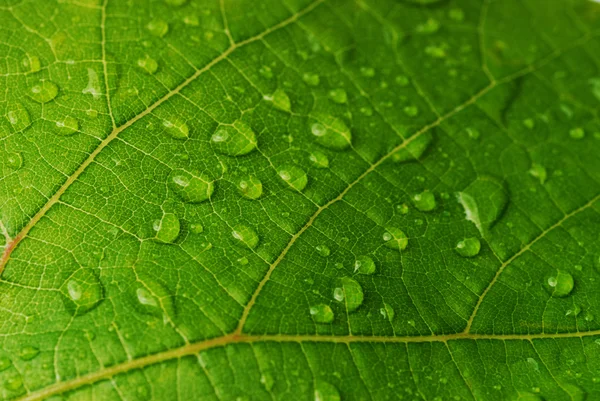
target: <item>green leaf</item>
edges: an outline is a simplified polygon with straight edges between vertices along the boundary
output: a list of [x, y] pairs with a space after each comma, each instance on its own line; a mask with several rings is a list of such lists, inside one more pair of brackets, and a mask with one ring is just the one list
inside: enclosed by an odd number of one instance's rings
[[600, 2], [589, 0], [263, 0], [81, 0], [75, 1], [3, 0], [0, 11], [0, 400], [248, 400], [594, 401], [600, 398]]

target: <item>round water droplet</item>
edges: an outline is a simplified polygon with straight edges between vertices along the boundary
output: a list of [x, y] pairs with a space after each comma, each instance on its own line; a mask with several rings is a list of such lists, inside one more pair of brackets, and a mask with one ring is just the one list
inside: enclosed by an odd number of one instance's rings
[[569, 295], [573, 289], [574, 285], [574, 279], [570, 273], [558, 270], [546, 279], [546, 284], [550, 292], [553, 297], [563, 297]]
[[168, 33], [169, 29], [169, 25], [164, 21], [160, 19], [155, 19], [157, 20], [150, 21], [146, 26], [147, 30], [149, 31], [151, 35], [158, 37], [163, 37]]
[[356, 310], [362, 303], [364, 299], [363, 291], [361, 285], [357, 281], [349, 277], [345, 277], [340, 280], [341, 287], [336, 288], [334, 291], [334, 298], [340, 302], [344, 301], [348, 312], [352, 312]]
[[270, 373], [266, 373], [262, 375], [261, 376], [260, 381], [264, 386], [267, 391], [271, 391], [274, 385], [275, 381], [273, 377]]
[[98, 111], [94, 109], [88, 109], [86, 112], [86, 114], [89, 118], [94, 119], [98, 117]]
[[12, 362], [9, 358], [5, 357], [0, 357], [0, 372], [1, 372], [7, 369], [11, 366], [12, 366]]
[[130, 299], [132, 304], [137, 311], [143, 314], [172, 319], [175, 317], [175, 307], [171, 293], [167, 289], [164, 285], [146, 273], [137, 273], [138, 279], [130, 289]]
[[455, 247], [456, 252], [461, 256], [466, 257], [471, 257], [476, 256], [479, 252], [481, 247], [480, 240], [475, 237], [470, 237], [462, 240], [457, 243]]
[[308, 180], [306, 173], [299, 167], [291, 165], [285, 165], [279, 168], [278, 173], [279, 177], [289, 185], [293, 189], [298, 191], [302, 191], [306, 187]]
[[574, 128], [569, 131], [569, 136], [573, 139], [578, 139], [576, 140], [583, 139], [585, 136], [585, 132], [583, 128], [577, 127], [578, 128]]
[[433, 193], [428, 191], [425, 191], [421, 193], [414, 195], [412, 199], [415, 206], [418, 210], [426, 212], [434, 210], [436, 206], [436, 201], [435, 197]]
[[373, 274], [376, 270], [376, 265], [374, 261], [371, 257], [364, 255], [357, 257], [354, 266], [354, 272], [358, 272], [359, 274], [363, 274], [368, 275]]
[[328, 95], [331, 100], [336, 103], [341, 104], [346, 103], [348, 99], [347, 94], [345, 90], [340, 88], [336, 88], [329, 91]]
[[153, 228], [156, 233], [155, 235], [155, 239], [161, 242], [166, 243], [173, 243], [179, 235], [180, 231], [180, 222], [176, 215], [172, 213], [164, 213], [161, 219], [157, 220], [153, 223]]
[[193, 223], [189, 225], [190, 229], [190, 232], [197, 234], [201, 233], [205, 230], [204, 229], [201, 223]]
[[20, 359], [24, 360], [26, 361], [31, 360], [38, 356], [40, 352], [39, 348], [38, 348], [34, 346], [25, 346], [20, 349], [19, 354]]
[[15, 131], [23, 131], [31, 125], [31, 121], [29, 113], [25, 107], [20, 103], [16, 102], [11, 104], [8, 106], [7, 117], [9, 122]]
[[257, 246], [259, 241], [259, 237], [255, 230], [247, 226], [242, 225], [238, 225], [233, 228], [232, 235], [234, 239], [236, 239], [240, 243], [252, 249], [253, 249]]
[[317, 323], [331, 323], [334, 319], [334, 314], [330, 306], [323, 304], [319, 304], [310, 307], [309, 312], [313, 319]]
[[310, 162], [317, 168], [325, 168], [329, 167], [329, 161], [328, 157], [324, 153], [317, 151], [310, 153], [309, 158]]
[[170, 136], [175, 139], [187, 139], [189, 136], [189, 128], [187, 124], [183, 121], [178, 119], [173, 119], [171, 120], [164, 120], [162, 124], [164, 128], [166, 133]]
[[272, 79], [274, 75], [271, 68], [268, 66], [264, 65], [259, 68], [259, 74], [265, 78], [268, 79]]
[[21, 154], [22, 153], [18, 153], [14, 152], [15, 153], [7, 153], [6, 156], [6, 165], [12, 169], [17, 170], [21, 168], [23, 164], [23, 158]]
[[287, 112], [291, 112], [291, 102], [286, 92], [278, 88], [272, 95], [267, 97], [267, 100], [270, 100], [273, 104], [274, 107], [280, 110]]
[[58, 86], [54, 83], [50, 81], [42, 81], [40, 80], [31, 86], [28, 92], [29, 97], [33, 100], [39, 103], [46, 103], [51, 101], [57, 96], [58, 92]]
[[330, 254], [331, 253], [330, 248], [325, 245], [319, 245], [315, 248], [319, 254], [320, 255], [323, 257], [328, 257]]
[[311, 73], [305, 73], [302, 78], [305, 83], [309, 86], [313, 87], [319, 85], [320, 81], [319, 75]]
[[169, 174], [168, 181], [169, 188], [175, 192], [184, 202], [193, 203], [199, 203], [208, 200], [214, 191], [214, 183], [209, 178], [202, 174], [193, 174], [182, 169], [176, 169]]
[[253, 151], [257, 145], [257, 141], [255, 133], [247, 124], [240, 120], [236, 120], [232, 125], [223, 125], [219, 126], [211, 138], [211, 144], [214, 149], [223, 154], [231, 156], [239, 156], [247, 154]]
[[262, 183], [256, 176], [252, 175], [248, 175], [241, 178], [237, 184], [237, 188], [240, 194], [244, 197], [250, 199], [258, 199], [262, 194], [263, 190]]
[[416, 106], [412, 105], [408, 105], [410, 106], [405, 106], [403, 110], [406, 115], [410, 117], [414, 117], [418, 115], [419, 111], [419, 110]]
[[316, 138], [317, 143], [327, 148], [335, 150], [342, 150], [348, 148], [352, 142], [352, 135], [350, 130], [347, 126], [341, 119], [325, 114], [318, 113], [313, 116], [317, 121], [312, 123], [310, 127], [311, 132]]
[[153, 74], [157, 71], [158, 67], [158, 62], [154, 59], [147, 55], [142, 59], [138, 59], [137, 64], [137, 65], [148, 73]]
[[385, 242], [385, 246], [391, 249], [397, 250], [399, 251], [403, 250], [407, 247], [408, 243], [408, 239], [406, 235], [403, 231], [398, 228], [394, 227], [388, 227], [383, 235], [383, 239]]
[[81, 268], [72, 274], [63, 284], [60, 288], [60, 292], [62, 296], [63, 302], [67, 310], [72, 314], [77, 316], [85, 314], [100, 304], [104, 297], [104, 290], [100, 281], [94, 272], [89, 268]]
[[61, 136], [69, 136], [75, 134], [79, 129], [79, 124], [77, 120], [72, 117], [68, 116], [60, 121], [56, 121], [56, 126], [57, 128], [56, 133]]
[[395, 78], [395, 82], [400, 86], [404, 87], [407, 86], [410, 82], [409, 78], [407, 76], [403, 75], [400, 75]]
[[339, 392], [336, 387], [329, 383], [322, 380], [320, 380], [315, 383], [314, 401], [340, 401], [340, 396]]

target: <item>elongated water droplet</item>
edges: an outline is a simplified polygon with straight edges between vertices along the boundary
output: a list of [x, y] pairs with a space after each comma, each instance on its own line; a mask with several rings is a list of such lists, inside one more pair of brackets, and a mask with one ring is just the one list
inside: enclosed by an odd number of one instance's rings
[[29, 113], [25, 107], [20, 103], [16, 102], [9, 105], [7, 115], [8, 120], [12, 127], [18, 132], [26, 129], [31, 125], [31, 121]]
[[12, 366], [12, 362], [9, 358], [5, 357], [0, 357], [0, 372], [1, 372], [7, 369], [11, 366]]
[[256, 135], [249, 125], [240, 120], [236, 120], [232, 125], [223, 125], [219, 126], [211, 138], [211, 144], [214, 149], [223, 154], [231, 156], [239, 156], [247, 154], [253, 151], [257, 145]]
[[274, 107], [278, 109], [286, 112], [290, 112], [291, 108], [291, 102], [286, 92], [278, 88], [272, 95], [266, 97], [266, 101], [267, 100], [271, 101]]
[[170, 136], [175, 139], [185, 139], [189, 138], [189, 128], [187, 124], [182, 120], [176, 118], [169, 120], [164, 120], [162, 124], [164, 128], [166, 133]]
[[39, 355], [40, 351], [38, 347], [32, 346], [25, 346], [20, 349], [19, 354], [20, 359], [27, 361], [32, 359]]
[[385, 246], [391, 249], [397, 250], [399, 251], [403, 250], [407, 247], [408, 243], [408, 239], [406, 235], [403, 231], [398, 228], [394, 227], [388, 227], [383, 235], [383, 239], [385, 242]]
[[98, 98], [102, 95], [99, 78], [97, 72], [91, 68], [87, 68], [88, 76], [88, 83], [86, 87], [82, 91], [83, 94], [91, 94], [94, 99]]
[[149, 31], [151, 35], [158, 37], [163, 37], [168, 33], [169, 29], [169, 25], [164, 21], [160, 19], [155, 19], [157, 20], [150, 21], [146, 26], [147, 30]]
[[249, 175], [241, 178], [237, 184], [237, 188], [241, 195], [246, 198], [251, 199], [259, 199], [263, 192], [262, 182], [254, 175]]
[[132, 304], [137, 311], [143, 314], [172, 319], [175, 317], [175, 307], [172, 296], [165, 286], [146, 273], [137, 273], [138, 281], [135, 282], [130, 291]]
[[154, 59], [146, 55], [143, 59], [138, 59], [137, 64], [137, 65], [148, 73], [153, 74], [157, 71], [158, 67], [158, 62]]
[[357, 257], [354, 266], [354, 272], [358, 272], [360, 274], [368, 275], [373, 274], [376, 270], [376, 265], [374, 261], [371, 257], [364, 255]]
[[314, 397], [314, 401], [340, 401], [340, 397], [339, 392], [336, 387], [329, 383], [322, 380], [318, 380], [315, 385]]
[[455, 247], [456, 252], [461, 256], [466, 257], [471, 257], [476, 256], [479, 252], [481, 247], [480, 240], [475, 237], [470, 237], [462, 240], [457, 243]]
[[50, 81], [42, 81], [40, 80], [31, 86], [28, 92], [29, 97], [33, 100], [39, 103], [46, 103], [51, 101], [57, 96], [58, 92], [58, 86], [54, 83]]
[[334, 291], [334, 298], [340, 302], [344, 301], [348, 312], [352, 312], [356, 310], [362, 303], [364, 299], [363, 291], [361, 285], [357, 281], [349, 277], [345, 277], [340, 280], [341, 287], [336, 288]]
[[303, 80], [308, 86], [312, 86], [313, 87], [319, 85], [320, 81], [319, 75], [312, 73], [306, 73], [302, 76]]
[[340, 88], [338, 88], [330, 90], [328, 94], [330, 99], [334, 102], [340, 104], [346, 103], [348, 99], [347, 94], [345, 90]]
[[23, 58], [22, 63], [26, 71], [27, 72], [34, 73], [40, 71], [41, 67], [41, 65], [40, 61], [38, 57], [27, 54], [25, 58]]
[[169, 174], [168, 181], [168, 187], [172, 190], [184, 201], [190, 203], [199, 203], [208, 200], [214, 191], [214, 182], [204, 175], [199, 173], [193, 174], [182, 169], [176, 169]]
[[86, 313], [93, 309], [103, 300], [104, 292], [103, 286], [97, 276], [88, 268], [81, 268], [71, 275], [60, 288], [60, 290], [66, 309], [72, 314], [78, 316]]
[[415, 206], [418, 210], [426, 212], [434, 210], [436, 206], [436, 201], [435, 197], [433, 193], [429, 191], [424, 191], [424, 192], [414, 195], [412, 199]]
[[380, 311], [381, 315], [389, 321], [391, 322], [394, 320], [395, 314], [393, 307], [392, 307], [386, 303], [384, 303], [384, 307], [380, 309]]
[[153, 228], [155, 232], [155, 239], [161, 242], [166, 243], [170, 243], [174, 242], [179, 235], [180, 231], [180, 222], [176, 215], [172, 213], [164, 213], [161, 219], [157, 220], [153, 223]]
[[331, 253], [330, 248], [325, 245], [319, 245], [315, 248], [319, 254], [320, 255], [323, 257], [328, 257], [330, 254]]
[[69, 136], [75, 134], [79, 129], [79, 123], [74, 117], [66, 116], [62, 121], [56, 121], [56, 126], [57, 128], [56, 133], [61, 136]]
[[291, 165], [285, 165], [279, 168], [278, 173], [279, 177], [285, 182], [293, 189], [298, 191], [302, 191], [306, 187], [308, 180], [306, 173], [299, 167]]
[[7, 166], [14, 170], [17, 170], [21, 168], [23, 164], [23, 158], [21, 154], [19, 153], [13, 152], [15, 153], [7, 153], [6, 158], [6, 162]]
[[531, 169], [529, 170], [529, 174], [534, 177], [538, 179], [542, 185], [544, 184], [547, 178], [547, 173], [546, 168], [538, 164], [534, 163], [533, 162]]
[[573, 289], [574, 285], [574, 280], [571, 274], [564, 271], [558, 270], [546, 279], [546, 283], [551, 295], [554, 297], [563, 297], [569, 295]]
[[331, 323], [334, 319], [334, 314], [330, 306], [323, 304], [316, 304], [318, 305], [311, 306], [309, 310], [311, 316], [316, 323]]
[[255, 230], [247, 226], [242, 225], [238, 225], [233, 228], [232, 235], [234, 239], [236, 239], [240, 243], [252, 249], [253, 249], [257, 246], [259, 241], [259, 237]]
[[317, 143], [327, 148], [335, 150], [342, 150], [348, 148], [352, 142], [352, 135], [350, 130], [342, 120], [333, 116], [320, 113], [317, 113], [312, 116], [315, 118], [316, 122], [312, 122], [310, 128], [311, 132], [316, 138]]
[[400, 163], [414, 160], [418, 160], [425, 152], [429, 147], [433, 140], [433, 135], [430, 131], [424, 133], [417, 137], [409, 143], [402, 149], [396, 152], [392, 156], [392, 161]]
[[508, 199], [505, 187], [502, 183], [494, 178], [487, 176], [477, 178], [464, 191], [457, 194], [457, 198], [465, 210], [465, 215], [466, 219], [474, 223], [475, 225], [482, 234], [494, 224], [504, 212]]
[[318, 151], [312, 152], [310, 152], [309, 159], [313, 165], [317, 168], [325, 168], [329, 167], [329, 161], [328, 157], [324, 153]]

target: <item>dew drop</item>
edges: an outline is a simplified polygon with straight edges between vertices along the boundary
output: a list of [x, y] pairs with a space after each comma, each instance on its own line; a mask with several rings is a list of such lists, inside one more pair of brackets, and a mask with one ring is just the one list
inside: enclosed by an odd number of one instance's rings
[[281, 179], [285, 182], [293, 189], [297, 191], [301, 191], [307, 186], [308, 178], [304, 170], [299, 167], [292, 165], [284, 165], [278, 169], [278, 174]]
[[138, 279], [130, 291], [131, 296], [130, 299], [135, 309], [142, 314], [151, 315], [158, 317], [169, 318], [173, 319], [175, 315], [175, 307], [172, 296], [165, 286], [146, 273], [137, 273]]
[[147, 55], [142, 59], [138, 59], [137, 64], [137, 65], [148, 73], [153, 74], [157, 71], [158, 67], [158, 62], [154, 59]]
[[287, 112], [291, 112], [291, 103], [289, 97], [286, 92], [278, 88], [271, 96], [265, 97], [270, 101], [271, 101], [274, 107], [280, 110]]
[[34, 73], [40, 71], [41, 67], [41, 65], [40, 61], [38, 57], [27, 54], [25, 58], [23, 58], [22, 63], [27, 72]]
[[435, 197], [433, 193], [429, 191], [425, 191], [419, 194], [415, 194], [412, 198], [413, 203], [418, 210], [425, 212], [431, 211], [436, 208], [436, 201]]
[[164, 21], [160, 19], [156, 19], [154, 20], [149, 22], [146, 26], [147, 29], [151, 35], [158, 37], [163, 37], [168, 33], [169, 29], [169, 25]]
[[12, 367], [12, 362], [9, 358], [5, 357], [0, 357], [0, 372], [4, 371], [10, 367], [11, 365]]
[[46, 103], [51, 101], [57, 96], [58, 92], [58, 86], [54, 83], [50, 81], [44, 81], [40, 80], [30, 87], [28, 93], [29, 97], [33, 100], [39, 103]]
[[15, 102], [9, 106], [7, 114], [8, 121], [15, 130], [16, 131], [23, 131], [31, 125], [31, 121], [29, 113], [25, 107], [21, 103]]
[[[340, 280], [341, 287], [337, 287], [334, 291], [334, 298], [340, 302], [345, 300], [345, 304], [348, 312], [352, 312], [359, 308], [362, 303], [364, 299], [363, 291], [361, 285], [357, 281], [349, 277], [345, 277]], [[337, 299], [341, 297], [341, 300]]]
[[260, 198], [263, 192], [262, 182], [254, 175], [249, 175], [241, 178], [238, 183], [237, 186], [238, 191], [243, 197], [254, 200]]
[[257, 145], [256, 135], [249, 125], [240, 120], [236, 120], [232, 125], [223, 125], [219, 126], [211, 138], [211, 144], [214, 149], [220, 153], [231, 156], [239, 156], [247, 154], [253, 151]]
[[526, 128], [531, 129], [533, 129], [535, 126], [535, 121], [533, 119], [529, 118], [523, 120], [523, 124]]
[[360, 274], [369, 275], [373, 274], [376, 270], [376, 265], [374, 261], [371, 257], [364, 255], [357, 257], [354, 266], [354, 272], [358, 272]]
[[409, 161], [418, 160], [422, 156], [429, 147], [433, 140], [433, 135], [429, 132], [425, 132], [417, 137], [406, 145], [405, 147], [399, 150], [392, 155], [392, 161], [400, 163]]
[[416, 106], [412, 105], [408, 105], [410, 106], [405, 106], [403, 110], [406, 115], [410, 117], [414, 117], [418, 115], [419, 111], [419, 110]]
[[466, 257], [474, 257], [479, 253], [481, 245], [479, 239], [475, 237], [470, 237], [462, 240], [457, 243], [455, 247], [456, 252], [461, 256]]
[[551, 295], [554, 297], [564, 297], [570, 294], [573, 289], [574, 285], [574, 279], [570, 273], [558, 270], [546, 279], [546, 283]]
[[544, 401], [543, 398], [536, 394], [528, 392], [520, 392], [518, 396], [515, 400], [516, 401]]
[[338, 287], [336, 287], [333, 292], [333, 297], [336, 301], [341, 302], [345, 301], [344, 300], [344, 292], [342, 288]]
[[167, 243], [173, 243], [179, 235], [180, 231], [180, 222], [176, 215], [172, 213], [164, 213], [160, 220], [156, 220], [153, 224], [153, 229], [155, 232], [155, 236], [154, 238], [160, 242]]
[[14, 170], [17, 170], [21, 168], [23, 164], [23, 158], [21, 154], [22, 153], [18, 153], [14, 152], [16, 153], [7, 153], [6, 158], [6, 162], [7, 166]]
[[319, 113], [313, 116], [318, 121], [312, 123], [310, 128], [311, 132], [316, 138], [317, 143], [327, 148], [334, 150], [343, 150], [349, 147], [352, 142], [352, 135], [350, 130], [344, 122], [340, 119], [329, 115]]
[[19, 352], [19, 356], [21, 360], [27, 361], [31, 360], [38, 356], [40, 352], [39, 348], [32, 346], [23, 346]]
[[75, 134], [79, 129], [79, 123], [74, 117], [67, 116], [61, 121], [56, 121], [56, 125], [57, 129], [56, 131], [57, 135], [64, 136], [69, 136]]
[[274, 75], [271, 68], [268, 66], [264, 65], [259, 68], [259, 74], [265, 78], [268, 79], [272, 79]]
[[403, 87], [407, 86], [410, 82], [409, 78], [407, 76], [403, 75], [400, 75], [395, 78], [395, 82], [400, 86]]
[[584, 315], [584, 320], [588, 322], [590, 322], [594, 321], [595, 317], [594, 314], [588, 311], [586, 311], [586, 313]]
[[305, 83], [306, 84], [313, 87], [319, 85], [320, 81], [319, 75], [311, 73], [304, 73], [302, 78]]
[[321, 168], [320, 169], [329, 167], [329, 161], [328, 157], [324, 153], [317, 151], [310, 153], [309, 158], [310, 162], [317, 168]]
[[396, 210], [397, 210], [399, 214], [404, 215], [408, 214], [409, 210], [409, 206], [406, 204], [400, 204], [396, 205]]
[[187, 124], [183, 121], [178, 119], [173, 119], [171, 120], [164, 120], [162, 124], [164, 128], [166, 133], [170, 136], [175, 139], [185, 139], [189, 138], [189, 128]]
[[340, 104], [347, 103], [348, 98], [345, 90], [340, 88], [336, 88], [329, 91], [328, 95], [331, 100], [336, 103]]
[[400, 251], [405, 249], [408, 244], [408, 239], [406, 235], [403, 231], [398, 228], [394, 227], [388, 227], [383, 235], [383, 240], [385, 241], [384, 245], [389, 248]]
[[538, 165], [540, 164], [533, 163], [531, 169], [528, 171], [530, 175], [538, 179], [542, 185], [544, 184], [547, 178], [547, 172], [544, 166]]
[[168, 183], [169, 188], [175, 192], [184, 202], [193, 203], [199, 203], [208, 200], [214, 191], [214, 183], [209, 178], [202, 174], [193, 174], [182, 169], [176, 169], [169, 174]]
[[330, 254], [331, 253], [330, 248], [325, 245], [319, 245], [315, 248], [321, 257], [328, 257]]
[[60, 292], [66, 309], [73, 315], [78, 316], [85, 314], [96, 307], [103, 299], [104, 289], [98, 277], [90, 269], [82, 268], [71, 275], [60, 288]]
[[339, 392], [336, 387], [329, 383], [321, 380], [318, 380], [315, 385], [314, 397], [314, 401], [340, 401], [340, 396]]
[[189, 225], [190, 232], [191, 232], [195, 234], [199, 234], [203, 232], [204, 230], [204, 228], [201, 223], [193, 223]]
[[585, 136], [585, 132], [583, 128], [577, 127], [579, 128], [574, 128], [569, 131], [569, 136], [573, 139], [579, 140], [584, 138]]
[[480, 131], [474, 128], [469, 127], [465, 129], [465, 130], [469, 138], [473, 139], [474, 140], [478, 140], [480, 137], [481, 136]]
[[565, 316], [570, 316], [577, 317], [581, 312], [581, 308], [579, 305], [575, 304], [574, 304], [571, 308], [566, 311]]
[[247, 226], [242, 225], [238, 225], [233, 228], [232, 235], [235, 240], [253, 250], [257, 246], [259, 241], [259, 237], [255, 230]]
[[323, 304], [316, 304], [318, 305], [311, 306], [309, 310], [311, 316], [316, 323], [331, 323], [334, 319], [334, 314], [330, 306]]

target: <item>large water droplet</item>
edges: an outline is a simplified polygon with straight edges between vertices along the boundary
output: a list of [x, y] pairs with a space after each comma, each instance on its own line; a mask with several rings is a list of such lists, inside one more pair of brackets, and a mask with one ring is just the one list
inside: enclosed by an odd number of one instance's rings
[[234, 239], [236, 239], [240, 243], [252, 249], [253, 249], [257, 246], [259, 241], [259, 237], [255, 230], [247, 226], [242, 225], [238, 225], [233, 228], [232, 235]]
[[54, 83], [50, 81], [42, 81], [40, 80], [31, 86], [28, 92], [29, 97], [33, 100], [39, 103], [46, 103], [51, 101], [57, 96], [58, 92], [58, 86]]
[[457, 243], [455, 247], [456, 252], [461, 256], [466, 257], [471, 257], [476, 256], [479, 252], [481, 247], [480, 240], [475, 237], [470, 237], [462, 240]]
[[88, 268], [81, 268], [72, 274], [61, 287], [60, 290], [66, 309], [73, 315], [82, 315], [93, 309], [103, 300], [104, 290], [100, 281], [96, 275]]
[[20, 103], [16, 102], [9, 105], [7, 115], [8, 120], [12, 127], [17, 131], [21, 131], [26, 129], [31, 125], [31, 121], [29, 113], [25, 107]]
[[266, 100], [271, 101], [274, 107], [278, 109], [286, 112], [290, 112], [291, 108], [291, 102], [286, 92], [278, 88], [272, 95], [266, 96]]
[[251, 199], [258, 199], [262, 194], [263, 190], [262, 183], [256, 176], [252, 175], [248, 175], [241, 178], [237, 184], [237, 188], [241, 195], [246, 198]]
[[56, 121], [56, 125], [57, 129], [56, 131], [57, 135], [64, 136], [68, 136], [72, 135], [77, 132], [78, 132], [79, 128], [79, 123], [74, 117], [67, 116], [60, 121]]
[[406, 235], [403, 231], [398, 228], [394, 227], [388, 227], [383, 235], [383, 239], [385, 242], [385, 246], [391, 249], [397, 250], [399, 251], [403, 250], [407, 247], [408, 243], [408, 239]]
[[334, 319], [334, 314], [330, 306], [323, 304], [316, 304], [318, 305], [311, 306], [309, 310], [311, 316], [316, 323], [331, 323]]
[[172, 190], [184, 201], [190, 203], [199, 203], [208, 200], [214, 191], [214, 183], [209, 178], [202, 174], [197, 173], [193, 174], [182, 169], [176, 169], [169, 174], [168, 181], [168, 187]]
[[574, 285], [574, 280], [571, 274], [562, 270], [558, 270], [546, 279], [546, 285], [550, 292], [553, 297], [563, 297], [569, 295], [573, 289]]
[[160, 19], [155, 19], [157, 20], [150, 21], [146, 26], [147, 30], [149, 31], [151, 35], [158, 37], [162, 37], [166, 35], [168, 33], [169, 29], [169, 25], [164, 21]]
[[164, 120], [162, 124], [165, 129], [165, 132], [170, 136], [175, 139], [187, 139], [189, 136], [189, 128], [187, 124], [182, 120], [176, 118], [169, 120]]
[[414, 195], [412, 198], [413, 203], [418, 210], [426, 212], [434, 210], [436, 206], [436, 201], [435, 197], [433, 193], [429, 191], [424, 191], [424, 192]]
[[317, 143], [327, 148], [335, 150], [343, 150], [350, 146], [352, 142], [352, 135], [350, 130], [342, 120], [333, 116], [320, 113], [312, 115], [317, 121], [312, 123], [310, 128], [312, 133], [316, 138]]
[[180, 231], [180, 222], [176, 215], [172, 213], [164, 213], [161, 219], [157, 220], [153, 223], [153, 228], [155, 232], [155, 239], [161, 242], [166, 243], [170, 243], [174, 242], [179, 235]]
[[340, 88], [336, 88], [329, 91], [328, 95], [331, 100], [336, 103], [341, 104], [346, 103], [348, 99], [347, 94], [345, 90]]
[[363, 291], [361, 285], [357, 281], [349, 277], [345, 277], [340, 280], [341, 287], [336, 288], [334, 291], [334, 298], [340, 302], [345, 301], [348, 312], [352, 312], [356, 310], [362, 303], [364, 299]]
[[358, 272], [359, 274], [363, 274], [368, 275], [373, 274], [376, 270], [376, 265], [374, 261], [371, 257], [364, 255], [357, 257], [354, 266], [354, 272]]
[[310, 152], [309, 159], [313, 165], [317, 168], [325, 168], [329, 167], [329, 161], [328, 157], [324, 153], [318, 151], [312, 152]]
[[131, 289], [131, 300], [134, 307], [141, 313], [154, 316], [173, 319], [175, 316], [175, 307], [172, 296], [165, 286], [147, 274], [143, 273], [138, 273], [138, 279]]
[[256, 148], [257, 144], [256, 135], [249, 125], [240, 120], [236, 120], [232, 125], [223, 125], [219, 126], [211, 138], [211, 144], [215, 150], [221, 153], [232, 156], [238, 156], [248, 154]]
[[19, 153], [13, 152], [15, 153], [7, 153], [6, 156], [6, 165], [12, 169], [17, 170], [21, 168], [23, 164], [23, 158], [21, 154]]
[[40, 352], [39, 348], [38, 348], [34, 346], [25, 346], [20, 349], [19, 354], [20, 359], [24, 360], [26, 361], [31, 360], [38, 356]]
[[315, 383], [314, 401], [340, 401], [340, 397], [339, 392], [336, 387], [329, 383], [322, 380], [320, 380]]
[[158, 67], [158, 62], [154, 59], [146, 55], [143, 59], [138, 59], [137, 64], [137, 65], [148, 73], [153, 74], [157, 71]]
[[465, 210], [465, 216], [467, 220], [472, 221], [482, 234], [494, 224], [504, 211], [507, 203], [507, 194], [504, 186], [500, 181], [488, 176], [477, 178], [464, 191], [457, 194], [457, 198]]
[[396, 152], [392, 156], [392, 160], [396, 162], [405, 162], [414, 160], [418, 160], [425, 152], [433, 141], [433, 137], [432, 133], [428, 131], [420, 135], [410, 142], [403, 148]]
[[284, 181], [293, 189], [298, 191], [302, 191], [306, 187], [308, 180], [306, 173], [299, 167], [291, 165], [284, 165], [278, 169], [278, 174], [280, 178]]

